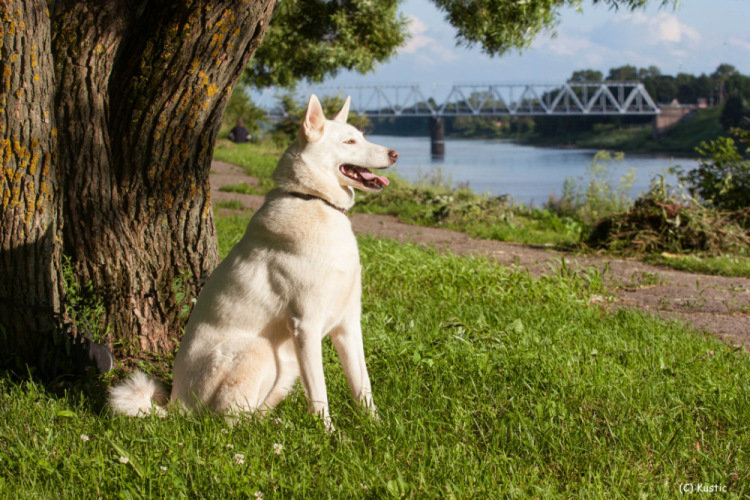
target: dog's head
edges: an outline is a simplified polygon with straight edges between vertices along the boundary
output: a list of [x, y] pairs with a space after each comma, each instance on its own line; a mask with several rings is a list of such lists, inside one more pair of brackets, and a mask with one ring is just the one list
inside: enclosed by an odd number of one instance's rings
[[[323, 197], [340, 206], [350, 207], [353, 202], [352, 188], [370, 192], [377, 192], [389, 183], [387, 178], [371, 171], [389, 168], [398, 158], [398, 153], [391, 149], [368, 142], [360, 131], [346, 122], [349, 113], [350, 101], [348, 97], [342, 107], [330, 120], [325, 117], [321, 104], [315, 95], [311, 95], [296, 142], [287, 150], [274, 173], [274, 179], [281, 189], [297, 190]], [[346, 203], [341, 203], [341, 194], [347, 195]]]

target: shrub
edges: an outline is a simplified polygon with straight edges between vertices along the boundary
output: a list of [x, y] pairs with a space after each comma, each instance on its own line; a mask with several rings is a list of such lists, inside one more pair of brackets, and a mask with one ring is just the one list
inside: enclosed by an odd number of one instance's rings
[[744, 159], [733, 139], [728, 137], [721, 137], [712, 141], [704, 141], [696, 150], [701, 156], [699, 167], [686, 173], [679, 171], [678, 176], [681, 182], [685, 184], [690, 193], [708, 205], [718, 209], [734, 211], [750, 207], [750, 160]]

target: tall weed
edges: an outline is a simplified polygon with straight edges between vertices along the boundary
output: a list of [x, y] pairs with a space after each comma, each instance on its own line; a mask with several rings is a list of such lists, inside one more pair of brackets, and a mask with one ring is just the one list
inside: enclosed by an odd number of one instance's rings
[[600, 219], [628, 209], [632, 203], [629, 193], [636, 180], [635, 171], [631, 168], [615, 183], [613, 179], [613, 163], [621, 163], [625, 157], [623, 153], [612, 154], [606, 151], [600, 151], [595, 155], [586, 171], [586, 176], [580, 180], [570, 176], [564, 182], [562, 196], [556, 200], [553, 196], [546, 204], [547, 208], [559, 214], [572, 217], [588, 225], [594, 224]]

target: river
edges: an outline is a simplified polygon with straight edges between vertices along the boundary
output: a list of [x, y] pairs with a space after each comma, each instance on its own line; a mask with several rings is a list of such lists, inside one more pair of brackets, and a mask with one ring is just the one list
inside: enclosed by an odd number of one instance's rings
[[[430, 160], [430, 137], [405, 137], [378, 135], [370, 135], [367, 140], [397, 150], [400, 157], [394, 169], [409, 181], [418, 181], [421, 177], [439, 170], [455, 184], [467, 184], [473, 191], [497, 196], [508, 194], [517, 202], [538, 206], [544, 203], [551, 194], [560, 196], [566, 178], [573, 177], [582, 184], [587, 178], [587, 171], [595, 154], [595, 150], [545, 148], [517, 144], [506, 140], [475, 140], [446, 138], [445, 157], [441, 160]], [[629, 195], [634, 198], [640, 193], [647, 190], [651, 179], [658, 174], [665, 174], [669, 167], [678, 165], [687, 170], [697, 166], [697, 160], [653, 155], [627, 154], [622, 162], [611, 161], [609, 165], [611, 184], [617, 185], [619, 178], [632, 168], [637, 176]], [[668, 182], [675, 182], [674, 176], [667, 176]]]

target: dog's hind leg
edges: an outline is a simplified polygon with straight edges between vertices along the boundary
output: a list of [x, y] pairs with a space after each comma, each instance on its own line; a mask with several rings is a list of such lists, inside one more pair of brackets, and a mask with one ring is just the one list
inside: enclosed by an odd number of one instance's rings
[[300, 375], [299, 366], [293, 344], [291, 341], [279, 343], [276, 347], [276, 372], [277, 376], [272, 388], [265, 398], [261, 406], [260, 411], [264, 416], [267, 411], [273, 408], [286, 397], [293, 387]]
[[217, 388], [212, 399], [211, 407], [216, 411], [230, 413], [248, 412], [252, 413], [261, 408], [277, 379], [277, 367], [273, 347], [270, 342], [265, 339], [256, 339], [247, 350], [237, 353], [227, 369], [224, 379]]

